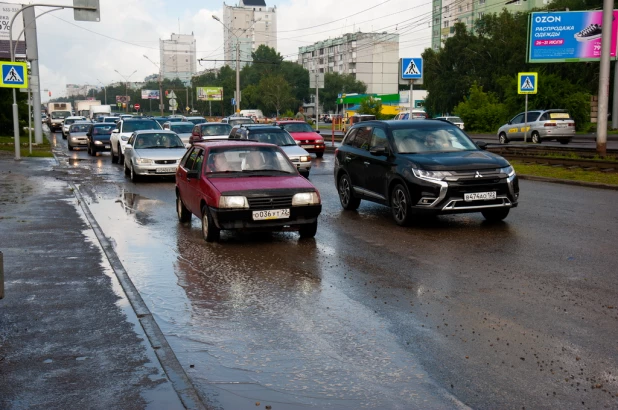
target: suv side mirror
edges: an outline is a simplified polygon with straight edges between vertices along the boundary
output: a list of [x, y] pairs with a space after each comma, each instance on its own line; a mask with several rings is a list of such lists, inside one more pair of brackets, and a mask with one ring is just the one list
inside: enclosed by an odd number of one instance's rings
[[484, 150], [488, 149], [487, 148], [487, 143], [484, 141], [475, 141], [475, 143], [479, 149]]
[[381, 146], [377, 147], [373, 147], [369, 150], [370, 154], [375, 155], [373, 156], [388, 155], [388, 151], [387, 147]]
[[112, 131], [114, 133], [118, 133], [119, 132], [119, 128], [118, 130], [117, 128]]

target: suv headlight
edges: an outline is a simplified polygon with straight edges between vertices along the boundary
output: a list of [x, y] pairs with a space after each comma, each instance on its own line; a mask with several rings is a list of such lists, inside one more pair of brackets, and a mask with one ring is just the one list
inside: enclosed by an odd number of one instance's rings
[[307, 205], [311, 205], [320, 204], [320, 200], [319, 195], [315, 192], [308, 192], [306, 193], [298, 193], [293, 196], [292, 201], [292, 206]]
[[445, 171], [431, 171], [419, 169], [412, 168], [413, 173], [417, 178], [429, 180], [442, 180], [447, 177], [452, 176], [451, 172]]
[[153, 160], [152, 159], [140, 158], [136, 158], [136, 160], [135, 160], [137, 164], [153, 164]]
[[509, 166], [502, 168], [500, 168], [498, 172], [507, 174], [508, 177], [515, 175], [515, 172], [513, 167], [509, 165]]
[[219, 208], [249, 208], [248, 202], [246, 197], [242, 196], [221, 196], [219, 200]]

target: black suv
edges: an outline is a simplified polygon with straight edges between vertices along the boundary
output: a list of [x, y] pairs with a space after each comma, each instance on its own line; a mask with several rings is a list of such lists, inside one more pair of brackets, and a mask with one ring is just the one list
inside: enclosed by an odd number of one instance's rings
[[334, 171], [335, 181], [342, 207], [348, 210], [357, 210], [362, 198], [391, 207], [393, 217], [398, 225], [406, 225], [411, 221], [413, 213], [442, 214], [480, 212], [489, 221], [499, 221], [507, 217], [510, 209], [517, 206], [519, 193], [518, 179], [508, 161], [497, 155], [483, 150], [486, 144], [482, 142], [475, 143], [455, 125], [442, 120], [417, 120], [413, 121], [372, 121], [356, 124], [347, 133], [340, 148], [336, 149]]

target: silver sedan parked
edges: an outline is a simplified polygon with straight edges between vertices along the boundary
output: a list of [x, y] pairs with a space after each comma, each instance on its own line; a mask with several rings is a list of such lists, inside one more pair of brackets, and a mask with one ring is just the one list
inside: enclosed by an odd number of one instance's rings
[[125, 157], [124, 166], [125, 174], [130, 177], [133, 182], [135, 182], [144, 176], [171, 176], [175, 175], [178, 164], [180, 160], [186, 152], [185, 145], [175, 132], [164, 130], [144, 130], [134, 132], [130, 137], [125, 148]]

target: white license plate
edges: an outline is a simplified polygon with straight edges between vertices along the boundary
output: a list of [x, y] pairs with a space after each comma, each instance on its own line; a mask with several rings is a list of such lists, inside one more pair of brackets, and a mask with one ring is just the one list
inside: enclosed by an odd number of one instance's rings
[[110, 149], [110, 146], [109, 145], [105, 145], [104, 148], [106, 149]]
[[566, 128], [567, 126], [567, 124], [565, 123], [558, 123], [557, 126], [559, 128]]
[[312, 145], [301, 145], [302, 148], [314, 148], [314, 146]]
[[158, 168], [156, 169], [156, 173], [174, 173], [176, 172], [176, 168], [174, 167], [168, 167], [164, 168]]
[[472, 201], [481, 200], [491, 200], [496, 199], [496, 192], [494, 191], [492, 192], [488, 192], [468, 193], [464, 194], [464, 200], [468, 202]]
[[253, 211], [253, 220], [263, 220], [282, 219], [286, 219], [290, 217], [290, 209], [279, 209], [277, 210], [269, 210]]

